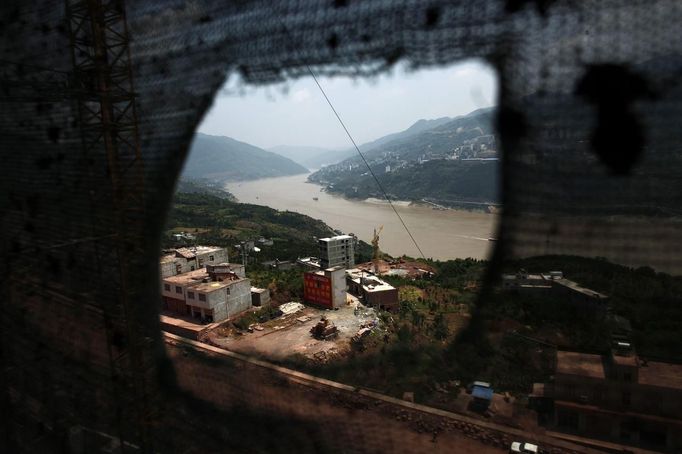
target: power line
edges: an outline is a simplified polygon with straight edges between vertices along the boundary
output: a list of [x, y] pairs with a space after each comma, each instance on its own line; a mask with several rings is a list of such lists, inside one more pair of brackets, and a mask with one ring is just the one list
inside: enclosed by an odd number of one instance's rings
[[[384, 197], [408, 234], [411, 240], [419, 252], [422, 258], [426, 260], [426, 258], [418, 243], [394, 205], [374, 172], [363, 154], [360, 150], [354, 139], [318, 80], [315, 74], [309, 65], [305, 64], [306, 68], [312, 77], [326, 101], [359, 155], [362, 159]], [[289, 41], [289, 44], [293, 44], [294, 40], [283, 19], [280, 19], [283, 29]]]
[[424, 254], [413, 235], [387, 194], [368, 162], [359, 148], [351, 134], [332, 103], [309, 65], [305, 65], [311, 75], [320, 91], [329, 105], [334, 114], [352, 143], [358, 154], [359, 154], [380, 190], [405, 229], [423, 259], [427, 259]]

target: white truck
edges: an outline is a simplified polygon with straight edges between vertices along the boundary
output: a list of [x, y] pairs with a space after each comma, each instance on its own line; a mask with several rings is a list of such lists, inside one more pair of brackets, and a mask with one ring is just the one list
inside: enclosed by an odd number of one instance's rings
[[538, 446], [534, 444], [528, 443], [517, 442], [513, 442], [510, 448], [509, 453], [517, 454], [521, 453], [522, 454], [538, 454], [539, 450]]

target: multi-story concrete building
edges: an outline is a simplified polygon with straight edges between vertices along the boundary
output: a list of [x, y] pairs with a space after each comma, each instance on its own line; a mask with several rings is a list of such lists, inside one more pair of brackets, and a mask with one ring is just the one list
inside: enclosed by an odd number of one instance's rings
[[351, 268], [355, 266], [355, 237], [350, 235], [339, 235], [333, 237], [318, 239], [319, 249], [320, 265], [321, 269], [327, 269], [333, 267], [340, 266], [344, 268]]
[[322, 270], [311, 271], [304, 273], [304, 301], [310, 303], [331, 309], [340, 307], [346, 303], [346, 286], [345, 275], [343, 267], [338, 266]]
[[561, 300], [591, 311], [605, 313], [607, 308], [608, 296], [593, 290], [583, 287], [577, 283], [564, 277], [562, 271], [551, 271], [547, 273], [537, 274], [529, 274], [522, 270], [515, 274], [506, 274], [502, 276], [502, 285], [504, 290], [528, 294], [546, 294], [550, 296], [560, 297]]
[[249, 279], [243, 277], [243, 268], [236, 270], [242, 274], [229, 270], [230, 264], [222, 264], [191, 272], [167, 277], [162, 280], [162, 292], [163, 308], [184, 315], [188, 315], [208, 322], [221, 321], [240, 313], [251, 307], [251, 284]]
[[199, 283], [187, 289], [187, 294], [186, 303], [192, 317], [200, 318], [209, 322], [216, 321], [221, 321], [245, 311], [251, 307], [251, 283], [249, 279], [241, 278], [232, 279], [226, 279], [222, 281], [211, 281]]
[[161, 277], [163, 278], [189, 272], [200, 269], [210, 264], [219, 264], [229, 262], [227, 249], [213, 246], [194, 246], [175, 249], [170, 251], [160, 259]]
[[597, 438], [614, 440], [622, 443], [675, 452], [682, 449], [682, 365], [645, 360], [638, 357], [627, 342], [616, 342], [611, 355], [601, 355], [562, 351], [557, 352], [556, 371], [553, 383], [544, 385], [544, 397], [553, 400], [553, 422], [558, 429]]
[[346, 275], [349, 292], [354, 295], [360, 297], [365, 305], [374, 307], [391, 312], [397, 312], [399, 309], [399, 298], [398, 289], [385, 282], [375, 275], [361, 269], [356, 268], [354, 269], [346, 270]]
[[190, 311], [186, 304], [186, 299], [187, 289], [197, 283], [208, 277], [206, 270], [202, 269], [166, 277], [162, 279], [161, 288], [161, 292], [163, 304], [163, 309], [169, 310], [181, 314], [190, 314]]

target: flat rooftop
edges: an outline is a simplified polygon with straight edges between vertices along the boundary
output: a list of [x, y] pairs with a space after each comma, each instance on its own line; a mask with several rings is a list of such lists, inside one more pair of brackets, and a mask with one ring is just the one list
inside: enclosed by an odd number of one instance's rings
[[551, 281], [563, 286], [564, 286], [582, 294], [593, 298], [600, 299], [605, 299], [609, 298], [605, 295], [590, 289], [581, 286], [577, 283], [568, 279], [562, 278], [560, 279], [554, 279]]
[[208, 293], [228, 287], [229, 287], [236, 283], [248, 280], [244, 278], [239, 278], [239, 279], [216, 281], [203, 282], [199, 281], [190, 284], [189, 288], [198, 292], [204, 293]]
[[666, 388], [682, 389], [682, 365], [678, 364], [666, 363], [660, 362], [649, 361], [645, 362], [640, 362], [640, 366], [638, 370], [639, 382], [641, 384]]
[[605, 379], [605, 373], [603, 361], [601, 355], [562, 351], [557, 351], [557, 365], [556, 372], [559, 374], [565, 374], [570, 375], [585, 376], [594, 378]]
[[348, 235], [339, 235], [337, 236], [324, 238], [320, 238], [319, 241], [325, 241], [325, 242], [341, 240], [349, 240], [353, 238], [352, 236]]
[[164, 278], [163, 282], [172, 284], [181, 285], [185, 285], [193, 283], [209, 277], [207, 271], [202, 268], [201, 269], [177, 275]]
[[346, 270], [346, 276], [350, 278], [357, 284], [361, 284], [365, 291], [370, 292], [377, 292], [391, 290], [395, 288], [375, 275], [369, 273], [356, 268]]
[[371, 284], [367, 285], [363, 285], [363, 288], [367, 291], [371, 293], [374, 292], [378, 292], [391, 290], [395, 289], [394, 287], [389, 284], [385, 283], [382, 283], [378, 285]]
[[196, 250], [196, 253], [208, 253], [218, 251], [223, 249], [222, 247], [214, 246], [197, 246], [190, 249], [195, 250]]
[[174, 261], [176, 257], [177, 256], [173, 253], [174, 254], [166, 254], [161, 257], [160, 262], [161, 263], [169, 263]]

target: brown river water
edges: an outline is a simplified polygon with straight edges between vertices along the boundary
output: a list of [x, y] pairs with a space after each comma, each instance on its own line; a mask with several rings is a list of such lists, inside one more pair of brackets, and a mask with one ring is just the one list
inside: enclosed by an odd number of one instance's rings
[[[384, 226], [380, 236], [380, 249], [394, 256], [405, 255], [419, 257], [419, 252], [388, 203], [375, 200], [357, 201], [322, 192], [320, 186], [306, 182], [307, 174], [293, 176], [270, 178], [244, 182], [226, 183], [226, 189], [236, 196], [240, 202], [268, 206], [280, 210], [288, 210], [304, 214], [323, 221], [333, 228], [348, 233], [353, 233], [366, 242], [370, 241], [375, 227]], [[487, 258], [494, 243], [487, 239], [494, 236], [498, 215], [485, 213], [454, 210], [436, 210], [428, 206], [411, 204], [404, 202], [393, 202], [426, 257], [441, 260], [472, 257], [482, 259]]]

